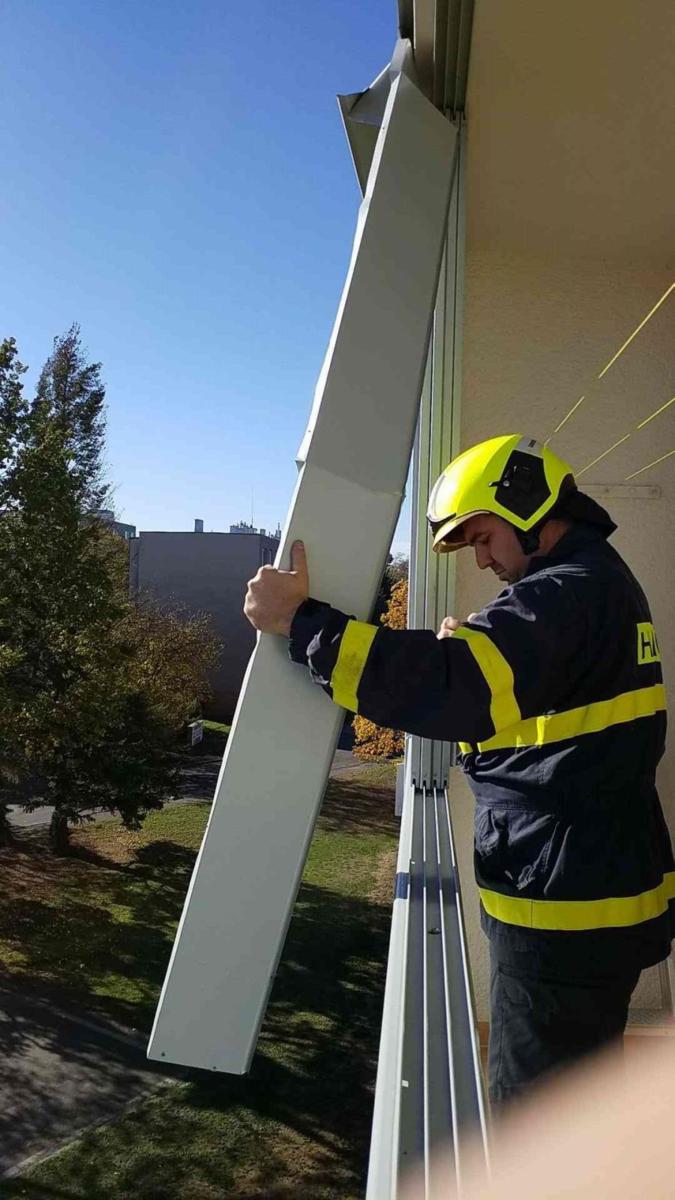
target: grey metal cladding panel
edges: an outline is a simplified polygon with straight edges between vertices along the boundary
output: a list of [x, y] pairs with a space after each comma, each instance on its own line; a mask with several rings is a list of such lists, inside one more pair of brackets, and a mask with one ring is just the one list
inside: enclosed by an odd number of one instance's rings
[[[368, 198], [359, 216], [354, 254], [317, 394], [316, 427], [299, 477], [279, 552], [279, 564], [288, 565], [292, 540], [302, 536], [307, 548], [312, 593], [364, 619], [370, 612], [398, 514], [414, 427], [453, 165], [454, 131], [402, 76], [393, 86], [389, 115], [370, 174]], [[343, 713], [310, 681], [306, 670], [289, 662], [285, 640], [263, 635], [248, 667], [218, 783], [212, 813], [190, 886], [151, 1037], [150, 1056], [227, 1072], [247, 1071], [288, 924]], [[408, 274], [404, 279], [390, 269], [388, 258], [402, 252]], [[375, 315], [365, 336], [364, 323], [369, 307]], [[396, 152], [390, 153], [388, 127]], [[424, 310], [410, 313], [413, 302]], [[437, 198], [429, 208], [428, 192]]]
[[[408, 936], [403, 970], [406, 1000], [401, 1071], [401, 1104], [398, 1114], [392, 1109], [390, 1116], [401, 1123], [388, 1131], [390, 1146], [398, 1146], [400, 1170], [425, 1165], [430, 1197], [446, 1194], [440, 1183], [452, 1158], [459, 1178], [466, 1154], [482, 1142], [486, 1147], [486, 1126], [481, 1064], [475, 1026], [469, 964], [463, 925], [460, 891], [446, 789], [417, 789], [405, 800], [412, 808], [410, 887], [408, 898]], [[381, 1064], [378, 1068], [376, 1107], [383, 1112], [380, 1071], [385, 1066], [390, 1087], [391, 1059], [395, 1062], [397, 1030], [383, 1027]], [[391, 1180], [380, 1145], [371, 1159], [368, 1195], [395, 1198], [396, 1186], [377, 1192], [377, 1180]], [[388, 972], [387, 989], [396, 980]], [[380, 1130], [380, 1143], [385, 1143], [385, 1133]]]
[[[365, 196], [358, 219], [359, 229], [336, 328], [318, 386], [310, 427], [312, 440], [305, 444], [307, 460], [371, 489], [400, 493], [406, 476], [424, 367], [419, 349], [425, 350], [430, 330], [430, 312], [437, 283], [452, 174], [428, 170], [430, 160], [447, 161], [449, 169], [454, 160], [456, 132], [453, 126], [433, 108], [406, 76], [400, 75], [392, 86]], [[373, 291], [373, 271], [378, 276], [378, 295]], [[396, 297], [396, 304], [382, 303], [383, 297]], [[402, 417], [407, 436], [401, 437]], [[377, 190], [371, 186], [376, 175]]]
[[440, 1147], [448, 1148], [449, 1132], [452, 1128], [452, 1098], [448, 1057], [448, 1038], [447, 1017], [444, 988], [438, 982], [443, 979], [445, 942], [443, 931], [442, 903], [445, 898], [442, 892], [439, 867], [436, 813], [436, 789], [427, 789], [423, 794], [426, 856], [425, 861], [426, 903], [425, 938], [426, 942], [427, 978], [426, 1026], [427, 1032], [426, 1059], [426, 1109], [427, 1153], [432, 1153]]
[[408, 933], [406, 945], [404, 1023], [399, 1086], [401, 1091], [398, 1138], [399, 1165], [404, 1171], [424, 1160], [426, 1140], [425, 1117], [426, 1072], [425, 1067], [426, 1032], [425, 877], [424, 816], [422, 791], [416, 790], [410, 799], [413, 806], [411, 857], [409, 871], [408, 913]]
[[459, 7], [459, 25], [457, 38], [456, 63], [452, 76], [446, 72], [446, 105], [455, 113], [465, 111], [467, 85], [469, 69], [474, 9], [474, 0], [461, 0]]
[[414, 23], [413, 0], [398, 0], [398, 21], [399, 33], [401, 37], [412, 41], [414, 34]]

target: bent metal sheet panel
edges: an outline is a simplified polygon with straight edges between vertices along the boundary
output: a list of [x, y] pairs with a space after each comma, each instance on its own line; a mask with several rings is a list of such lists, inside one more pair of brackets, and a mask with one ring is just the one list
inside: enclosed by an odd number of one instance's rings
[[[292, 541], [302, 537], [307, 547], [311, 591], [363, 620], [369, 617], [401, 504], [415, 428], [455, 159], [455, 129], [402, 73], [393, 80], [358, 220], [353, 254], [299, 461], [299, 476], [279, 552], [278, 565], [288, 566]], [[286, 933], [343, 715], [298, 666], [288, 661], [286, 639], [266, 635], [259, 638], [245, 678], [202, 847], [193, 874], [151, 1036], [149, 1057], [203, 1068], [242, 1074], [248, 1069]]]

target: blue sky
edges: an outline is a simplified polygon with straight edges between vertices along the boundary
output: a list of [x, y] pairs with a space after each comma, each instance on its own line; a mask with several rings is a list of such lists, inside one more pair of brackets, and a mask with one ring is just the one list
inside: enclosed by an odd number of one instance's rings
[[396, 36], [396, 0], [249, 1], [239, 4], [201, 0], [115, 0], [115, 4], [76, 0], [3, 0], [1, 18], [4, 187], [0, 196], [0, 335], [15, 335], [33, 380], [56, 335], [78, 320], [91, 357], [102, 362], [108, 397], [108, 465], [119, 516], [143, 529], [189, 529], [197, 515], [213, 530], [252, 516], [261, 527], [283, 522], [295, 477], [294, 455], [300, 442], [347, 267], [359, 195], [335, 100], [336, 93], [361, 90], [387, 61]]

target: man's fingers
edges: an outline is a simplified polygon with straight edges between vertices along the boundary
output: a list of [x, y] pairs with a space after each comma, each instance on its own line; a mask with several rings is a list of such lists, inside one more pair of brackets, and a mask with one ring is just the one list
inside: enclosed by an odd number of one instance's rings
[[297, 574], [307, 590], [307, 592], [309, 588], [307, 558], [304, 544], [301, 540], [297, 540], [292, 544], [291, 551], [291, 571]]
[[451, 636], [458, 627], [459, 629], [460, 621], [452, 616], [448, 616], [443, 619], [437, 636], [439, 639]]

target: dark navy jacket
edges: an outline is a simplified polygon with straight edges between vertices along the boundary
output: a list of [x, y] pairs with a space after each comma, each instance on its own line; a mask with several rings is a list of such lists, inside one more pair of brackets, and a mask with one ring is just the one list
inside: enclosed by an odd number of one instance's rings
[[525, 577], [504, 591], [451, 637], [439, 640], [431, 631], [395, 631], [356, 621], [325, 604], [309, 599], [297, 612], [291, 630], [291, 659], [309, 666], [312, 676], [336, 702], [381, 725], [460, 744], [463, 765], [476, 799], [475, 864], [484, 927], [500, 956], [528, 952], [557, 963], [567, 958], [571, 969], [605, 972], [649, 966], [667, 956], [675, 929], [675, 863], [655, 784], [655, 771], [664, 749], [666, 716], [659, 647], [644, 593], [625, 563], [595, 527], [576, 523], [547, 557], [533, 558]]

